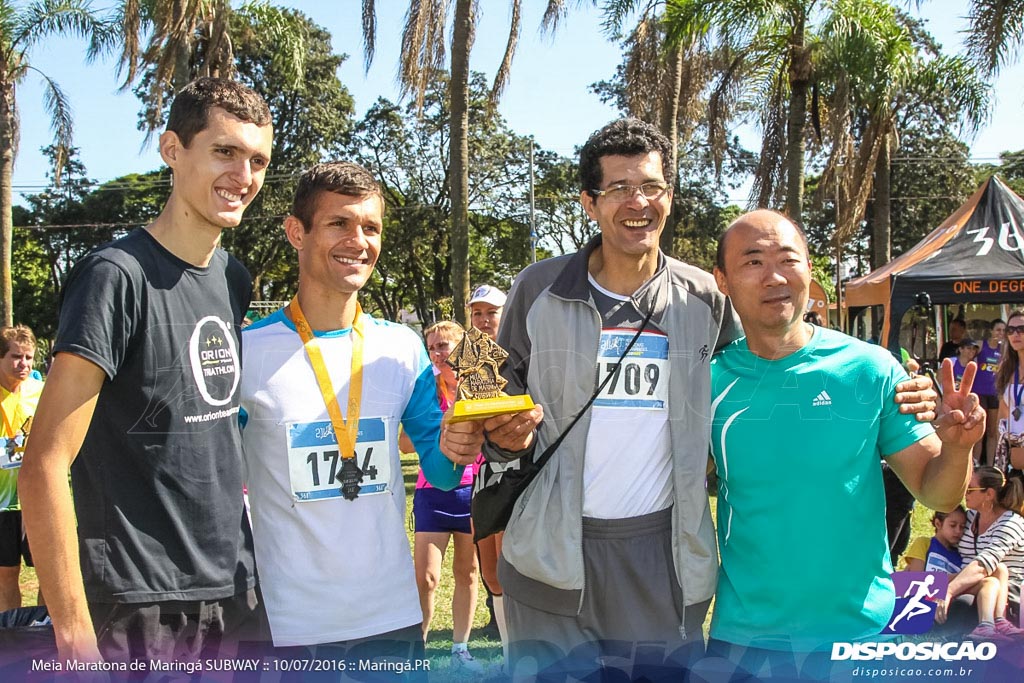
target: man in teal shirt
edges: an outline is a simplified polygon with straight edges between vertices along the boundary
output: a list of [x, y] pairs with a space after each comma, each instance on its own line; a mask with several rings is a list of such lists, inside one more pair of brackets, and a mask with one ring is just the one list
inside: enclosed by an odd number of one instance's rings
[[984, 435], [984, 413], [970, 389], [974, 368], [958, 393], [952, 389], [951, 367], [942, 367], [946, 399], [935, 429], [897, 410], [895, 388], [907, 375], [886, 349], [864, 343], [843, 334], [803, 323], [811, 274], [806, 239], [801, 230], [782, 214], [763, 210], [741, 216], [721, 237], [715, 276], [720, 290], [729, 297], [747, 335], [724, 348], [712, 362], [712, 448], [719, 479], [718, 534], [722, 564], [708, 651], [734, 661], [760, 661], [749, 652], [811, 652], [835, 642], [875, 637], [890, 619], [895, 599], [885, 525], [885, 503], [878, 457], [883, 457], [920, 502], [933, 509], [948, 510], [959, 504], [971, 472], [971, 445]]

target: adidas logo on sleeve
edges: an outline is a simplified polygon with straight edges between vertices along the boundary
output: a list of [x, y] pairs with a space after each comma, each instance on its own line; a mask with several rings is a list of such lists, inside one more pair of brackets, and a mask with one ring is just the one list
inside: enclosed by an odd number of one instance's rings
[[821, 406], [828, 406], [832, 405], [832, 399], [826, 391], [822, 390], [813, 400], [812, 405], [816, 407]]

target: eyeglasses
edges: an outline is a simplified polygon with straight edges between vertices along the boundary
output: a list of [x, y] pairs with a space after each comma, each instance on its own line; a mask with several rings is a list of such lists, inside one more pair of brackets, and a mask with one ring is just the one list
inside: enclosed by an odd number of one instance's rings
[[668, 185], [663, 182], [652, 181], [637, 185], [621, 184], [611, 186], [603, 190], [589, 190], [589, 192], [594, 198], [603, 197], [608, 201], [612, 203], [622, 203], [633, 198], [638, 190], [646, 199], [655, 199], [663, 195], [668, 189]]
[[1024, 325], [1006, 325], [1004, 329], [1006, 334], [1024, 334]]
[[978, 491], [983, 491], [991, 487], [967, 487], [965, 492]]

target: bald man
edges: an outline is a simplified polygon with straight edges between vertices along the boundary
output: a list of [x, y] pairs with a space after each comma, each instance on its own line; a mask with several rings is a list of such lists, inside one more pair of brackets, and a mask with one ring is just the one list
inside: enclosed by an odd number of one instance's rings
[[971, 447], [984, 433], [985, 415], [971, 389], [975, 368], [970, 368], [959, 391], [954, 391], [950, 364], [941, 369], [946, 399], [934, 427], [898, 410], [895, 387], [908, 378], [901, 366], [885, 349], [803, 321], [811, 276], [806, 237], [799, 227], [778, 212], [760, 210], [739, 217], [720, 239], [715, 277], [719, 290], [729, 298], [747, 335], [723, 348], [712, 361], [712, 447], [719, 478], [718, 531], [722, 565], [708, 652], [742, 663], [772, 662], [775, 653], [811, 652], [823, 646], [877, 635], [890, 620], [895, 600], [886, 535], [885, 506], [879, 460], [883, 456], [916, 498], [930, 508], [947, 511], [959, 504], [971, 473]]

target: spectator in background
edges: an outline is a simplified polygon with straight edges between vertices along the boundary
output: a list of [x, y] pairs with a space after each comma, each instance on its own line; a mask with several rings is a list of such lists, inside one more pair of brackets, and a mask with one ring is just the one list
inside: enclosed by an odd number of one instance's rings
[[956, 318], [949, 323], [949, 338], [943, 345], [940, 350], [939, 357], [939, 362], [948, 357], [953, 357], [957, 355], [961, 341], [966, 333], [966, 322], [961, 318]]
[[[453, 641], [451, 658], [453, 667], [472, 673], [481, 673], [482, 668], [469, 652], [467, 645], [477, 601], [478, 563], [472, 537], [470, 506], [473, 478], [480, 464], [476, 463], [466, 467], [459, 485], [450, 491], [432, 487], [420, 468], [413, 500], [413, 511], [415, 524], [414, 547], [415, 571], [423, 620], [422, 626], [423, 638], [426, 642], [434, 610], [434, 594], [441, 578], [442, 566], [449, 542], [454, 544], [453, 570], [455, 585], [452, 601]], [[455, 321], [441, 321], [427, 328], [424, 333], [428, 353], [434, 368], [438, 403], [443, 414], [455, 401], [457, 379], [453, 369], [445, 362], [464, 335], [464, 329]], [[416, 449], [404, 431], [399, 441], [402, 452], [412, 452]]]
[[3, 424], [0, 444], [0, 612], [20, 607], [22, 598], [19, 581], [22, 558], [27, 566], [32, 567], [33, 562], [22, 522], [22, 516], [18, 493], [18, 477], [25, 445], [43, 386], [43, 382], [31, 376], [36, 350], [36, 339], [31, 329], [24, 325], [0, 328], [0, 414]]
[[954, 361], [953, 368], [954, 379], [957, 385], [959, 385], [968, 364], [976, 358], [980, 349], [981, 344], [970, 337], [963, 337], [960, 341]]
[[981, 464], [993, 465], [998, 431], [998, 416], [999, 400], [996, 390], [996, 374], [1005, 336], [1005, 323], [1000, 318], [991, 321], [990, 336], [981, 342], [976, 360], [978, 367], [974, 388], [987, 414], [986, 436], [983, 441], [984, 449], [980, 458]]
[[810, 311], [804, 314], [803, 321], [821, 327], [823, 324], [822, 319], [819, 313], [815, 311]]
[[999, 414], [999, 437], [996, 459], [999, 469], [1005, 469], [1012, 478], [1024, 479], [1024, 396], [1024, 310], [1018, 309], [1009, 314], [1005, 328], [1006, 339], [996, 377], [996, 390], [1000, 397]]
[[470, 311], [470, 325], [483, 332], [493, 339], [497, 339], [503, 309], [507, 296], [499, 289], [489, 285], [481, 285], [474, 290], [468, 304]]
[[1003, 473], [992, 467], [981, 467], [974, 472], [967, 487], [965, 497], [969, 510], [967, 524], [958, 547], [963, 560], [963, 569], [950, 580], [946, 598], [937, 602], [936, 621], [945, 622], [949, 601], [961, 595], [976, 595], [979, 624], [970, 635], [973, 639], [998, 641], [1024, 637], [1024, 633], [1006, 618], [1008, 613], [1014, 615], [1014, 621], [1019, 618], [1021, 584], [1024, 579], [1024, 519], [1021, 515], [1021, 508], [1024, 503], [1024, 489], [1020, 481], [1007, 479]]
[[[497, 567], [502, 547], [503, 531], [480, 540], [476, 545], [479, 555], [480, 568], [485, 587], [488, 592], [487, 604], [491, 617], [491, 622], [497, 629], [506, 658], [508, 647], [507, 624], [504, 611], [503, 589], [499, 580]], [[507, 297], [499, 288], [484, 284], [474, 289], [468, 304], [470, 311], [470, 324], [493, 339], [497, 339], [504, 307]], [[478, 475], [490, 479], [491, 473], [505, 467], [500, 463], [489, 463], [485, 462], [480, 465]]]
[[962, 564], [962, 558], [957, 547], [964, 533], [966, 522], [966, 512], [962, 505], [947, 513], [935, 511], [931, 520], [935, 532], [932, 538], [919, 537], [910, 545], [904, 557], [906, 571], [943, 571], [951, 575], [959, 572]]

